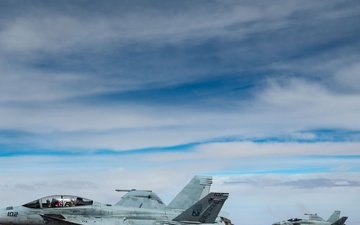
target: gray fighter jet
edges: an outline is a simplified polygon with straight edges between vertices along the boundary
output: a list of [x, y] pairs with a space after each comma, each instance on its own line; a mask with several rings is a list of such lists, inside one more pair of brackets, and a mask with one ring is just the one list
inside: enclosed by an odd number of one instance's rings
[[[107, 204], [103, 204], [89, 199], [71, 195], [57, 195], [44, 197], [20, 206], [15, 207], [11, 206], [0, 211], [0, 225], [42, 225], [46, 224], [53, 225], [173, 225], [196, 224], [209, 223], [223, 225], [231, 225], [231, 221], [218, 215], [224, 203], [228, 197], [228, 193], [208, 193], [211, 183], [211, 178], [196, 176], [189, 183], [167, 207], [156, 194], [150, 191], [146, 191], [130, 190], [119, 202], [112, 206]], [[190, 205], [187, 209], [183, 207]]]
[[343, 217], [339, 218], [340, 216], [340, 211], [334, 211], [334, 213], [330, 216], [328, 220], [326, 221], [316, 214], [304, 214], [309, 216], [309, 219], [305, 219], [293, 218], [289, 219], [286, 221], [282, 221], [274, 223], [273, 225], [344, 225], [344, 224], [348, 217]]

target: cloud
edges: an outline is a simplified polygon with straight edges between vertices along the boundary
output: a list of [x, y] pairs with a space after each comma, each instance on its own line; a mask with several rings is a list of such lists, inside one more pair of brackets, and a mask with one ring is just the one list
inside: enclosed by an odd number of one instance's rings
[[[23, 17], [19, 17], [15, 20], [9, 20], [2, 32], [2, 40], [3, 46], [7, 46], [7, 49], [16, 50], [61, 49], [75, 45], [91, 44], [99, 42], [104, 43], [114, 40], [120, 40], [128, 42], [131, 40], [144, 41], [150, 41], [156, 39], [160, 42], [166, 40], [182, 40], [189, 37], [206, 36], [211, 37], [222, 28], [239, 22], [243, 23], [260, 19], [270, 15], [275, 16], [273, 9], [268, 10], [269, 6], [262, 10], [257, 5], [238, 6], [236, 2], [230, 1], [218, 7], [218, 4], [207, 3], [201, 7], [194, 7], [194, 3], [190, 4], [185, 2], [179, 3], [173, 2], [174, 6], [157, 4], [151, 5], [145, 4], [143, 6], [131, 3], [122, 4], [124, 3], [111, 2], [112, 9], [107, 5], [101, 4], [89, 5], [84, 7], [76, 4], [67, 4], [67, 8], [62, 5], [56, 4], [58, 7], [53, 8], [46, 4], [42, 5], [38, 5], [36, 9], [31, 5], [24, 5], [24, 8], [35, 10], [38, 14], [25, 13]], [[105, 10], [110, 10], [110, 14], [101, 14], [94, 12], [93, 6]], [[289, 12], [283, 14], [291, 13], [296, 5], [287, 4]], [[46, 21], [41, 19], [45, 14], [48, 18]], [[170, 15], [174, 17], [170, 20], [167, 19]], [[121, 11], [115, 11], [116, 8]], [[214, 20], [211, 18], [219, 18]], [[108, 20], [109, 17], [113, 19]]]
[[263, 102], [263, 105], [259, 104], [259, 110], [267, 110], [270, 118], [276, 118], [275, 120], [281, 123], [280, 118], [287, 123], [291, 122], [294, 126], [301, 127], [303, 123], [308, 125], [307, 129], [312, 129], [309, 127], [347, 127], [351, 129], [358, 129], [358, 124], [352, 119], [357, 117], [359, 108], [353, 103], [358, 100], [359, 95], [351, 93], [352, 94], [337, 94], [333, 93], [324, 86], [315, 82], [308, 82], [301, 79], [286, 79], [279, 82], [270, 82], [269, 87], [264, 92], [259, 94], [259, 102]]
[[337, 83], [344, 85], [345, 88], [349, 88], [357, 92], [359, 91], [358, 84], [360, 84], [360, 80], [358, 75], [360, 71], [360, 64], [358, 63], [351, 63], [351, 64], [338, 70], [334, 77], [336, 79]]
[[42, 182], [29, 184], [27, 183], [19, 183], [15, 184], [13, 188], [10, 189], [15, 190], [23, 190], [21, 189], [33, 191], [38, 190], [51, 189], [55, 187], [58, 188], [67, 189], [70, 187], [73, 189], [80, 189], [78, 190], [84, 189], [88, 189], [90, 188], [97, 189], [97, 187], [96, 183], [89, 181], [84, 181], [66, 180], [62, 180], [58, 182], [52, 180], [51, 183], [47, 182], [48, 181]]
[[253, 186], [287, 186], [295, 188], [303, 188], [307, 189], [320, 188], [346, 187], [346, 186], [351, 187], [358, 187], [360, 186], [360, 182], [355, 180], [335, 179], [318, 178], [314, 179], [303, 179], [288, 181], [283, 181], [267, 179], [260, 180], [256, 179], [250, 179], [239, 180], [226, 183], [225, 184], [233, 185], [240, 184], [247, 184]]
[[325, 216], [338, 208], [349, 217], [349, 225], [359, 223], [357, 208], [359, 188], [359, 119], [358, 38], [359, 4], [355, 1], [340, 1], [334, 0], [323, 2], [278, 0], [270, 3], [266, 1], [211, 1], [205, 2], [183, 1], [127, 1], [85, 2], [63, 1], [51, 1], [32, 3], [13, 1], [0, 3], [0, 145], [0, 193], [2, 205], [20, 205], [40, 197], [56, 194], [73, 194], [112, 204], [121, 198], [114, 188], [154, 189], [167, 203], [194, 174], [214, 175], [213, 191], [231, 192], [224, 207], [235, 224], [266, 224], [292, 217], [299, 217], [306, 212], [316, 212]]
[[360, 186], [360, 182], [358, 181], [347, 180], [341, 179], [332, 180], [330, 179], [305, 179], [303, 180], [293, 181], [285, 182], [284, 185], [288, 185], [293, 187], [304, 188], [309, 188], [328, 187], [332, 187], [351, 186], [358, 187]]

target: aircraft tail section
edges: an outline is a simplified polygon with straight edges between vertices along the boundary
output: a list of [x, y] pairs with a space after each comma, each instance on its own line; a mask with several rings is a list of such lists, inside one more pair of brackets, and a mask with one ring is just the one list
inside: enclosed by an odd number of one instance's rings
[[[229, 193], [217, 193], [211, 192], [213, 193], [210, 193], [192, 206], [190, 207], [182, 213], [173, 219], [173, 221], [176, 221], [186, 223], [214, 223], [224, 203], [228, 197]], [[337, 224], [335, 225], [339, 225], [341, 224]]]
[[194, 176], [192, 179], [179, 193], [169, 204], [167, 207], [169, 209], [180, 209], [185, 210], [207, 195], [209, 193], [211, 184], [212, 184], [212, 177], [206, 176]]
[[330, 225], [344, 225], [346, 220], [347, 220], [348, 217], [342, 217], [336, 221]]
[[327, 221], [328, 222], [333, 223], [337, 221], [338, 219], [339, 221], [340, 215], [340, 211], [334, 211], [334, 212], [329, 218]]

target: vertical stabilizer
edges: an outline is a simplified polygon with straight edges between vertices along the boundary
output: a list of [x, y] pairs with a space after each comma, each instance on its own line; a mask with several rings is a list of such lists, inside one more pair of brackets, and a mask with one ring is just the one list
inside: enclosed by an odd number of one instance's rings
[[328, 222], [333, 223], [338, 220], [339, 220], [340, 216], [340, 211], [334, 211], [334, 212], [329, 218], [327, 221]]
[[347, 220], [348, 217], [341, 217], [340, 219], [330, 225], [344, 225], [346, 220]]
[[212, 184], [212, 177], [206, 176], [194, 176], [192, 179], [180, 192], [169, 204], [167, 207], [169, 209], [180, 209], [184, 210], [187, 209], [205, 196], [209, 193], [211, 184]]
[[183, 222], [210, 223], [214, 223], [224, 203], [228, 197], [229, 193], [209, 193], [208, 195], [203, 198], [195, 204], [179, 215], [172, 220], [174, 221]]

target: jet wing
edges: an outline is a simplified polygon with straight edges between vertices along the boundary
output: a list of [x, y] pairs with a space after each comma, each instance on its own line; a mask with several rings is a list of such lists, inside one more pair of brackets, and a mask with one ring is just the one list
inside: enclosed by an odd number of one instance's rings
[[40, 215], [44, 220], [49, 222], [52, 221], [59, 223], [57, 224], [66, 225], [82, 225], [84, 224], [78, 223], [76, 223], [68, 221], [66, 219], [63, 215], [59, 214], [40, 214]]

